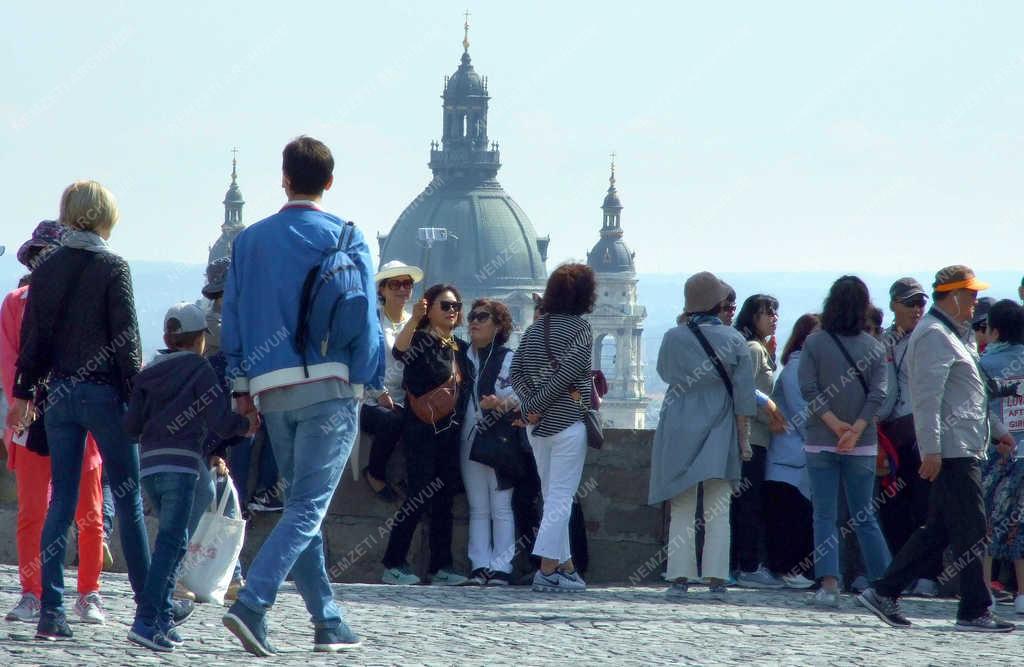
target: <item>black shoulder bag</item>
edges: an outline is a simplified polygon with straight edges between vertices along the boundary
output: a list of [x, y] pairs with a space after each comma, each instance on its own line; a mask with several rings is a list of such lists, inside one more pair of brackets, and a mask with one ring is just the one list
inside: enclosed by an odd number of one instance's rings
[[701, 331], [699, 327], [692, 319], [688, 319], [687, 326], [695, 336], [707, 355], [714, 365], [716, 370], [723, 382], [729, 395], [730, 399], [734, 401], [733, 388], [732, 382], [727, 372], [721, 359], [710, 343]]

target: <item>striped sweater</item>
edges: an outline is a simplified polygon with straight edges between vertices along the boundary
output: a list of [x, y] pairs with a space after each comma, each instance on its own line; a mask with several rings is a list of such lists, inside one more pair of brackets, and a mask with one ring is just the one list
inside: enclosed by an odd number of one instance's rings
[[581, 405], [572, 400], [569, 393], [574, 387], [581, 393], [583, 407], [589, 406], [591, 398], [591, 366], [592, 334], [589, 323], [580, 316], [563, 314], [548, 314], [535, 321], [525, 332], [516, 351], [511, 368], [511, 382], [520, 400], [523, 414], [541, 414], [541, 420], [532, 432], [539, 436], [551, 436], [581, 420], [583, 415]]

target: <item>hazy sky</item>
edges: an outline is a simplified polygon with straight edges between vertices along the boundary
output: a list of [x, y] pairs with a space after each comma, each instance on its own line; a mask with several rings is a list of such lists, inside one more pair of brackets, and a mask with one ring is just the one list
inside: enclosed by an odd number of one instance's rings
[[[1024, 50], [1020, 38], [1024, 6], [1019, 3], [886, 3], [528, 2], [471, 4], [470, 50], [476, 70], [490, 78], [489, 135], [503, 151], [499, 180], [551, 242], [551, 259], [581, 258], [596, 239], [611, 150], [616, 152], [626, 238], [644, 272], [783, 270], [933, 271], [938, 266], [962, 261], [983, 268], [1019, 268], [1024, 210]], [[465, 0], [460, 2], [331, 2], [297, 15], [289, 12], [315, 3], [248, 2], [106, 3], [5, 3], [0, 18], [0, 177], [5, 211], [0, 216], [0, 244], [18, 245], [38, 219], [55, 216], [60, 191], [75, 178], [96, 178], [116, 192], [123, 212], [114, 247], [129, 258], [202, 261], [219, 231], [233, 145], [239, 147], [239, 176], [250, 224], [280, 206], [280, 149], [293, 136], [306, 132], [327, 142], [337, 158], [336, 185], [326, 200], [328, 208], [361, 224], [371, 236], [386, 230], [428, 181], [428, 143], [440, 136], [442, 79], [458, 66]]]

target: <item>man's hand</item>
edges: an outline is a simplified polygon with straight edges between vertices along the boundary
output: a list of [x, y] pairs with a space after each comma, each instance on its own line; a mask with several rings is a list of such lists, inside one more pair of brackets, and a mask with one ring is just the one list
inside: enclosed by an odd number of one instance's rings
[[235, 409], [236, 413], [246, 416], [250, 413], [256, 412], [256, 408], [251, 395], [247, 393], [235, 395]]
[[254, 408], [252, 411], [244, 414], [249, 423], [248, 429], [244, 435], [247, 437], [253, 437], [258, 431], [261, 424], [259, 413]]
[[394, 410], [395, 406], [394, 402], [389, 393], [385, 392], [379, 396], [377, 400], [379, 406], [390, 410]]
[[939, 475], [942, 465], [942, 461], [941, 454], [927, 454], [923, 459], [919, 471], [919, 476], [928, 481], [934, 481]]
[[1005, 434], [998, 439], [996, 447], [1003, 460], [1007, 461], [1013, 456], [1016, 449], [1016, 442], [1013, 436], [1009, 434]]
[[209, 460], [210, 466], [216, 469], [216, 474], [220, 477], [224, 477], [229, 474], [229, 470], [225, 460], [223, 458], [216, 456], [211, 456]]

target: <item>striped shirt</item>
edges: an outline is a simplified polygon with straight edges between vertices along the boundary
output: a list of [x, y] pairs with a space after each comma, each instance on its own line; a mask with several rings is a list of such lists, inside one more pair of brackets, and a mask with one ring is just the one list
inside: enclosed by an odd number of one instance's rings
[[[511, 382], [520, 400], [523, 414], [541, 414], [541, 419], [532, 434], [546, 437], [560, 432], [583, 418], [583, 409], [590, 405], [591, 393], [592, 332], [589, 323], [580, 316], [564, 314], [548, 314], [535, 321], [524, 333], [515, 354], [511, 369]], [[582, 405], [572, 400], [569, 392], [575, 388], [582, 395]]]

